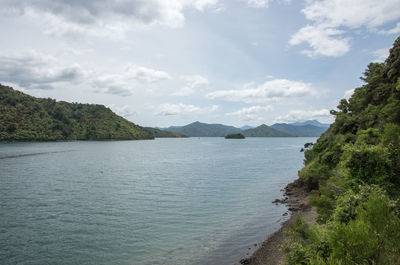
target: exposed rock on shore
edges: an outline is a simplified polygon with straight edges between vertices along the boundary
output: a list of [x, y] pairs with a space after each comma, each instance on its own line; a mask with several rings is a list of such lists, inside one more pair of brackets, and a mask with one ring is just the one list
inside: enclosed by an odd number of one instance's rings
[[282, 227], [263, 242], [258, 250], [257, 249], [251, 257], [240, 260], [240, 264], [245, 265], [274, 265], [285, 264], [284, 257], [284, 253], [282, 247], [286, 242], [286, 238], [283, 232], [288, 229], [291, 224], [299, 217], [309, 223], [314, 223], [316, 219], [317, 215], [316, 211], [309, 205], [308, 200], [310, 194], [307, 190], [303, 182], [299, 179], [285, 186], [284, 199], [277, 199], [272, 203], [285, 203], [289, 206], [288, 210], [291, 212], [291, 216], [289, 220], [282, 224]]

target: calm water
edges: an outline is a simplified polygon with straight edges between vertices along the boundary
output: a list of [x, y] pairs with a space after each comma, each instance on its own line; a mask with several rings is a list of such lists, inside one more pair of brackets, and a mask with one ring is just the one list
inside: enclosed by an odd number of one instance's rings
[[303, 155], [299, 150], [305, 142], [313, 142], [316, 138], [250, 138], [243, 140], [226, 140], [222, 138], [191, 138], [187, 139], [159, 139], [151, 141], [79, 142], [51, 143], [24, 143], [0, 144], [0, 264], [169, 264], [234, 264], [254, 250], [254, 243], [259, 243], [278, 228], [285, 217], [286, 207], [282, 205], [273, 205], [271, 201], [282, 196], [281, 189], [295, 178], [302, 165]]

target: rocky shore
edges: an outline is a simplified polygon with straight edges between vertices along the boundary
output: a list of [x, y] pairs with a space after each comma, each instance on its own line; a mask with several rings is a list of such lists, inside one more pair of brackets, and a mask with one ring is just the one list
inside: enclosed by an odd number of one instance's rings
[[317, 216], [315, 209], [310, 206], [308, 201], [310, 193], [306, 189], [302, 181], [299, 179], [285, 186], [284, 198], [275, 200], [273, 203], [284, 203], [288, 205], [288, 209], [291, 214], [291, 218], [284, 223], [280, 229], [265, 240], [258, 249], [254, 252], [252, 256], [241, 260], [239, 264], [246, 265], [276, 265], [285, 264], [283, 246], [286, 242], [285, 231], [289, 229], [290, 225], [299, 217], [309, 223], [314, 223]]

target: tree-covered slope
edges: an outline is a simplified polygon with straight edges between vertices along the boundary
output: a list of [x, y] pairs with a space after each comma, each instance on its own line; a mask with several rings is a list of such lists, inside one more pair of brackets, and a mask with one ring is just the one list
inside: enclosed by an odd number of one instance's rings
[[309, 188], [316, 190], [310, 202], [317, 207], [319, 225], [309, 227], [299, 220], [292, 232], [292, 243], [288, 248], [287, 264], [400, 264], [400, 98], [400, 37], [395, 42], [385, 63], [370, 63], [362, 78], [365, 84], [355, 90], [349, 101], [342, 99], [338, 107], [338, 111], [331, 111], [336, 117], [335, 121], [311, 149], [305, 151], [305, 166], [299, 173], [300, 178]]
[[237, 134], [230, 134], [225, 136], [225, 139], [245, 139], [245, 136], [243, 134], [239, 133]]
[[15, 90], [10, 87], [0, 85], [0, 141], [30, 141], [97, 140], [116, 139], [120, 140], [141, 139], [154, 139], [153, 135], [148, 132], [141, 127], [130, 122], [114, 113], [108, 108], [102, 105], [84, 104], [61, 102], [52, 99], [36, 98]]
[[264, 124], [255, 128], [249, 129], [242, 131], [242, 134], [247, 137], [292, 137], [295, 135], [289, 134], [290, 133], [279, 131]]
[[150, 127], [145, 127], [144, 129], [150, 133], [156, 138], [185, 138], [188, 136], [175, 132], [173, 132]]

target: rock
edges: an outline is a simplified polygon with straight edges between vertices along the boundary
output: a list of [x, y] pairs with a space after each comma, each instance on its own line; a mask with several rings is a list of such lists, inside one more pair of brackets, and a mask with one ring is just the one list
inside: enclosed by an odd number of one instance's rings
[[281, 199], [276, 199], [272, 202], [275, 203], [286, 203], [288, 199], [286, 196], [285, 198]]
[[240, 264], [245, 265], [250, 265], [251, 264], [253, 259], [251, 258], [247, 258], [240, 260]]

